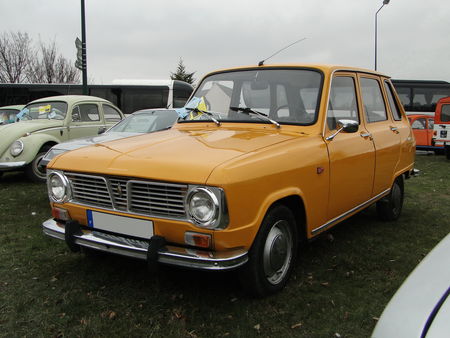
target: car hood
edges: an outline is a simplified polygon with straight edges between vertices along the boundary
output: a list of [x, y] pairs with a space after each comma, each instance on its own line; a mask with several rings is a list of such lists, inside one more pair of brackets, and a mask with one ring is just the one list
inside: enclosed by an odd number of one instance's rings
[[105, 142], [107, 142], [124, 138], [134, 136], [140, 135], [143, 133], [119, 132], [107, 132], [107, 133], [91, 137], [81, 138], [65, 142], [60, 143], [54, 146], [53, 149], [68, 151], [95, 144]]
[[60, 169], [70, 171], [99, 173], [104, 174], [146, 178], [157, 180], [204, 184], [213, 170], [219, 165], [240, 156], [274, 144], [300, 137], [300, 134], [277, 129], [259, 128], [250, 129], [228, 128], [222, 126], [209, 129], [194, 128], [177, 128], [166, 131], [138, 136], [122, 140], [101, 143], [79, 149], [63, 154], [50, 163], [49, 168]]
[[62, 120], [31, 120], [27, 121], [22, 121], [15, 123], [0, 126], [0, 133], [1, 137], [0, 142], [0, 155], [16, 140], [24, 136], [29, 133], [34, 133], [38, 132], [43, 131], [50, 128], [60, 127], [64, 124]]

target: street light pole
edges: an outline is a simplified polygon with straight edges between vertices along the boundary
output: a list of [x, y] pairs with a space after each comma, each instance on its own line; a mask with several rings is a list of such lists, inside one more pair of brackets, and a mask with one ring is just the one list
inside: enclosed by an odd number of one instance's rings
[[377, 70], [377, 16], [380, 11], [384, 6], [385, 5], [389, 4], [390, 0], [383, 0], [383, 4], [382, 5], [377, 11], [375, 15], [375, 62], [374, 69]]
[[87, 79], [87, 59], [86, 54], [87, 56], [86, 41], [86, 37], [85, 16], [85, 0], [81, 0], [81, 18], [82, 40], [82, 74], [83, 94], [88, 96]]

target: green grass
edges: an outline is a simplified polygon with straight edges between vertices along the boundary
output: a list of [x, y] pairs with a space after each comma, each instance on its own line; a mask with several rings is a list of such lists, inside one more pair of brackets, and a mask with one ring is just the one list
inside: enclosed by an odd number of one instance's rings
[[376, 217], [375, 207], [371, 207], [341, 224], [305, 247], [291, 279], [286, 288], [280, 293], [264, 299], [248, 299], [239, 286], [236, 273], [210, 273], [162, 267], [157, 277], [148, 273], [144, 262], [108, 255], [87, 256], [70, 252], [63, 242], [47, 238], [42, 234], [41, 225], [50, 215], [45, 185], [28, 183], [23, 175], [15, 173], [5, 174], [0, 181], [0, 337], [24, 336], [67, 337], [81, 336], [182, 337], [271, 337], [335, 337], [337, 332], [341, 337], [368, 337], [383, 309], [396, 290], [416, 265], [450, 230], [450, 162], [442, 156], [421, 155], [417, 156], [416, 167], [422, 171], [421, 176], [406, 181], [406, 197], [402, 216], [398, 222], [381, 222]]

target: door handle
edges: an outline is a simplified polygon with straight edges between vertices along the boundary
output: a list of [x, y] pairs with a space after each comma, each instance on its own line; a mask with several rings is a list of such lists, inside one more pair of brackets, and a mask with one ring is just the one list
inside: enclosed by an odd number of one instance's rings
[[393, 126], [390, 126], [391, 131], [392, 131], [397, 134], [399, 133], [398, 128]]
[[367, 132], [361, 132], [360, 135], [361, 137], [365, 138], [370, 137], [368, 138], [372, 139], [372, 137], [371, 133]]

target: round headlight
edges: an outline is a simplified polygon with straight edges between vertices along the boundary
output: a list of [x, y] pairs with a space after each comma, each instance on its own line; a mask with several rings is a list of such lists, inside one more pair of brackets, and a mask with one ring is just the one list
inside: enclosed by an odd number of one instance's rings
[[218, 213], [219, 207], [219, 203], [217, 197], [209, 190], [205, 188], [197, 188], [191, 192], [188, 197], [188, 210], [190, 215], [195, 221], [201, 225], [208, 226], [216, 220]]
[[21, 140], [17, 140], [11, 145], [10, 150], [11, 155], [15, 157], [21, 154], [24, 148], [23, 142]]
[[58, 173], [51, 173], [48, 177], [47, 181], [49, 194], [52, 200], [56, 202], [65, 202], [68, 198], [68, 188], [69, 190], [67, 179], [62, 175]]

